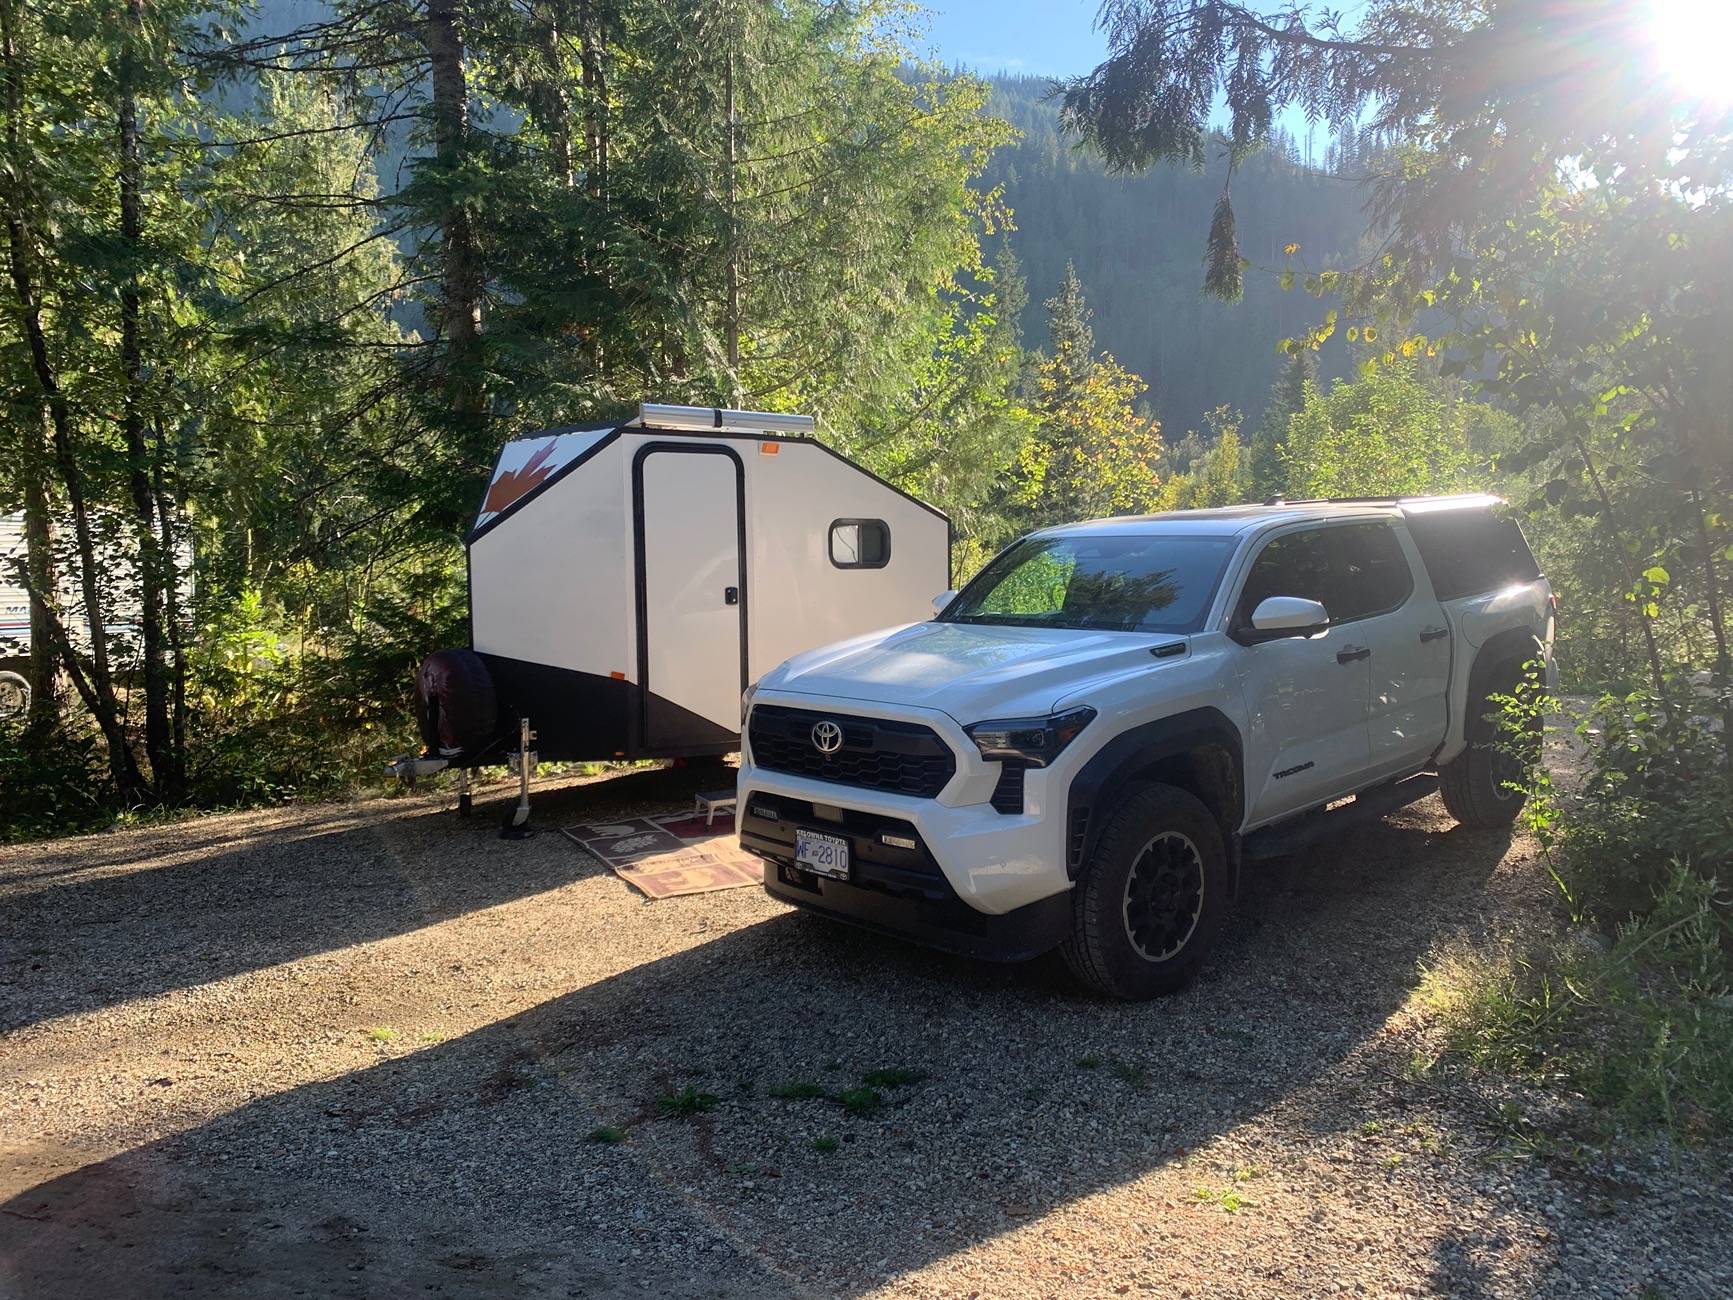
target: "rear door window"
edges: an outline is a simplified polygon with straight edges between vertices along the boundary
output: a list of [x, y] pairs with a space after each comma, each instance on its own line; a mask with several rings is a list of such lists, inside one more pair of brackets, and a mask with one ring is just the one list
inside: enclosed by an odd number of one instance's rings
[[1348, 622], [1388, 612], [1401, 606], [1413, 590], [1412, 570], [1392, 527], [1382, 522], [1342, 526], [1328, 530], [1331, 555], [1328, 597], [1324, 600], [1334, 622]]

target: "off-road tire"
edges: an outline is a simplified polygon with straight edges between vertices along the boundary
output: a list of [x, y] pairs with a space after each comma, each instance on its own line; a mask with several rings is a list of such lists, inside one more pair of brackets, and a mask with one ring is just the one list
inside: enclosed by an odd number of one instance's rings
[[1526, 793], [1508, 786], [1515, 775], [1509, 755], [1500, 748], [1509, 741], [1501, 733], [1500, 713], [1490, 696], [1511, 694], [1520, 679], [1515, 673], [1502, 673], [1469, 707], [1468, 744], [1463, 751], [1440, 769], [1440, 793], [1447, 811], [1459, 824], [1472, 828], [1505, 828], [1513, 824], [1526, 803]]
[[[1222, 832], [1213, 815], [1196, 797], [1178, 787], [1145, 783], [1130, 789], [1110, 811], [1090, 858], [1072, 892], [1072, 925], [1060, 952], [1073, 975], [1092, 990], [1122, 1000], [1145, 1000], [1179, 989], [1196, 974], [1214, 940], [1227, 909], [1230, 879]], [[1134, 869], [1149, 870], [1152, 860], [1145, 857], [1160, 850], [1184, 855], [1188, 877], [1192, 866], [1186, 847], [1193, 851], [1201, 887], [1191, 928], [1174, 951], [1152, 956], [1140, 949], [1132, 933], [1130, 888]]]

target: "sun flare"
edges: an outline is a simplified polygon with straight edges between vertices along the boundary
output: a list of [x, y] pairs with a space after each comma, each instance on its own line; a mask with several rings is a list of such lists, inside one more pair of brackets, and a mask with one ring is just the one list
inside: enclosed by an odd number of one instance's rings
[[1653, 45], [1660, 72], [1684, 97], [1719, 104], [1733, 104], [1733, 67], [1729, 63], [1729, 54], [1733, 49], [1733, 0], [1648, 0], [1652, 18]]

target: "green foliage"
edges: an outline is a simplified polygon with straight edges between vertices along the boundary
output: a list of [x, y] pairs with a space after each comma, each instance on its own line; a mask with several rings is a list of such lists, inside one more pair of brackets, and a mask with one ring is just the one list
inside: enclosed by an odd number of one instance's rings
[[1612, 944], [1581, 934], [1523, 949], [1508, 947], [1490, 952], [1457, 946], [1434, 957], [1425, 969], [1419, 998], [1441, 1028], [1446, 1049], [1475, 1068], [1511, 1073], [1554, 1087], [1560, 1079], [1587, 1098], [1607, 1123], [1626, 1129], [1663, 1128], [1680, 1141], [1702, 1141], [1733, 1133], [1733, 982], [1727, 955], [1733, 938], [1715, 883], [1682, 868], [1667, 875], [1648, 915], [1620, 926]]
[[661, 1096], [658, 1100], [658, 1109], [663, 1118], [692, 1118], [709, 1111], [717, 1105], [720, 1098], [714, 1094], [698, 1090], [695, 1085], [687, 1085], [676, 1092]]
[[72, 834], [99, 828], [113, 821], [113, 808], [101, 794], [104, 773], [98, 738], [86, 730], [59, 730], [45, 742], [28, 740], [22, 720], [0, 720], [0, 843]]
[[[1733, 765], [1714, 694], [1680, 682], [1660, 696], [1641, 691], [1623, 697], [1605, 696], [1579, 728], [1588, 749], [1588, 772], [1554, 835], [1560, 872], [1581, 909], [1613, 923], [1648, 914], [1681, 870], [1707, 882], [1733, 880]], [[1733, 896], [1720, 901], [1724, 914], [1733, 917]]]
[[1336, 382], [1327, 392], [1307, 383], [1302, 408], [1291, 417], [1281, 455], [1286, 468], [1286, 493], [1296, 497], [1410, 494], [1463, 490], [1486, 480], [1490, 464], [1491, 442], [1506, 434], [1508, 421], [1484, 405], [1465, 401], [1440, 382], [1425, 378], [1412, 361], [1374, 368], [1361, 380]]
[[1159, 498], [1157, 468], [1163, 451], [1158, 423], [1136, 411], [1136, 401], [1148, 387], [1108, 355], [1091, 353], [1093, 337], [1082, 289], [1074, 275], [1069, 275], [1059, 294], [1047, 302], [1054, 355], [1039, 360], [1034, 379], [1035, 433], [1022, 445], [1006, 502], [1014, 518], [1027, 527], [1153, 510]]

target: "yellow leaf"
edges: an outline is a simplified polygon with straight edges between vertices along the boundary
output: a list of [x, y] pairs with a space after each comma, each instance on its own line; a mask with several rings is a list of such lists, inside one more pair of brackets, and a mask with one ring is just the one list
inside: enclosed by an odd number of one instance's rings
[[1284, 247], [1284, 255], [1291, 257], [1299, 250], [1300, 246], [1297, 242], [1289, 242]]

